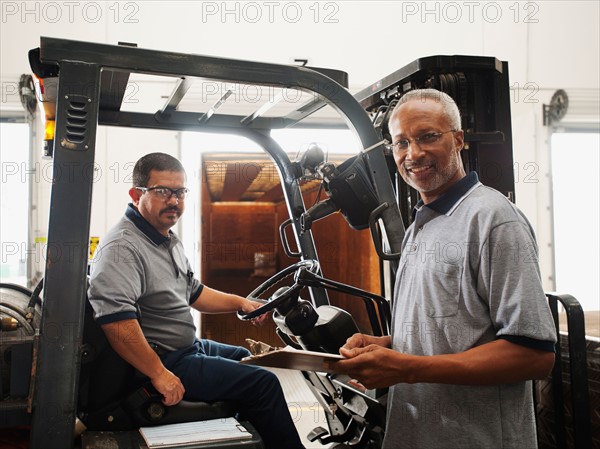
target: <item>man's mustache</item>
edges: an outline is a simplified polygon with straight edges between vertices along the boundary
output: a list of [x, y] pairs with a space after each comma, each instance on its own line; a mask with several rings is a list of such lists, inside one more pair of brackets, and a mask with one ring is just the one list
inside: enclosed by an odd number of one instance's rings
[[426, 166], [430, 165], [435, 166], [435, 165], [434, 161], [427, 159], [419, 159], [412, 161], [404, 162], [403, 167], [407, 170], [417, 167]]
[[176, 212], [179, 216], [180, 214], [180, 209], [176, 206], [170, 206], [166, 208], [162, 210], [161, 210], [160, 214], [161, 214], [172, 211]]

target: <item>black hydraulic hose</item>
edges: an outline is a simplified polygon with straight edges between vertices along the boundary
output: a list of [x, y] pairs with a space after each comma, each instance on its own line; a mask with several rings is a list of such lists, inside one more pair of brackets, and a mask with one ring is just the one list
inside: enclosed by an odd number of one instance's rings
[[5, 288], [11, 290], [19, 291], [21, 293], [26, 294], [24, 295], [29, 296], [32, 294], [31, 290], [27, 289], [27, 288], [17, 284], [7, 283], [0, 283], [0, 288]]
[[28, 304], [28, 308], [34, 308], [36, 303], [41, 306], [41, 299], [39, 295], [43, 287], [44, 282], [44, 278], [42, 278], [38, 283], [31, 296], [30, 300]]

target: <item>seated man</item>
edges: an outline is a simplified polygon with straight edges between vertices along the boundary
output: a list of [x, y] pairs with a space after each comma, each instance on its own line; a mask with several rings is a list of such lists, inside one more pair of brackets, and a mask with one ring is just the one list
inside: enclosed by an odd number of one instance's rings
[[236, 363], [250, 353], [246, 349], [197, 338], [190, 307], [206, 313], [250, 312], [262, 304], [234, 295], [221, 292], [202, 285], [194, 277], [180, 241], [171, 230], [183, 212], [187, 190], [185, 170], [178, 160], [164, 153], [152, 153], [141, 158], [134, 167], [133, 187], [128, 191], [133, 203], [128, 206], [124, 216], [104, 237], [94, 256], [90, 278], [89, 298], [97, 320], [114, 350], [125, 360], [150, 379], [152, 384], [164, 397], [164, 405], [174, 405], [183, 399], [211, 402], [220, 401], [235, 402], [242, 418], [251, 422], [260, 434], [267, 449], [295, 449], [303, 447], [291, 417], [280, 385], [275, 375], [265, 369]]

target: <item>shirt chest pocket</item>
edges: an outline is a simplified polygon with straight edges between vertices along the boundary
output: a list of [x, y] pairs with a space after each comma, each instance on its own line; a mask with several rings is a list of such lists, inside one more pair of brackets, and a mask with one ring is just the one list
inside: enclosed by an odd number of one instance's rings
[[422, 306], [426, 315], [430, 317], [450, 317], [457, 315], [461, 290], [462, 270], [461, 266], [431, 261], [426, 261], [422, 267], [420, 283]]

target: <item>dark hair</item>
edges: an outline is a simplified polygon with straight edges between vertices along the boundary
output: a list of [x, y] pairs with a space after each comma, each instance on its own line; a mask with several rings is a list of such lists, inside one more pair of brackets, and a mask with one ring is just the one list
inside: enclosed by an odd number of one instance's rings
[[168, 154], [156, 152], [145, 155], [137, 161], [133, 170], [133, 187], [146, 187], [150, 177], [150, 173], [152, 170], [161, 171], [185, 172], [183, 166], [179, 160]]

